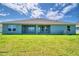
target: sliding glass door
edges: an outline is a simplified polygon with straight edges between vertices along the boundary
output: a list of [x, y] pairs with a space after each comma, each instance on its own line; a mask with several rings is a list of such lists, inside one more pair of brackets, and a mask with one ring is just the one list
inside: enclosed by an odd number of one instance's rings
[[45, 33], [43, 34], [47, 33], [46, 34], [50, 32], [50, 26], [46, 25], [42, 25], [38, 26], [38, 27], [40, 35], [42, 32], [42, 34]]
[[27, 28], [27, 32], [30, 33], [35, 33], [35, 26], [28, 26]]
[[35, 31], [35, 26], [33, 25], [23, 25], [22, 28], [22, 33], [29, 34], [37, 33]]
[[[42, 34], [46, 34], [50, 33], [50, 26], [48, 25], [37, 25], [37, 28], [36, 25], [22, 25], [22, 33], [25, 34], [37, 34], [35, 33]], [[37, 30], [36, 31], [36, 29], [37, 29]]]

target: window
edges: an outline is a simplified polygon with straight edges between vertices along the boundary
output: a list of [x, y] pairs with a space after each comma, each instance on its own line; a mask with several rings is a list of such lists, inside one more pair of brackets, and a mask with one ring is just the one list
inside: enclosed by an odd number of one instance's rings
[[70, 31], [70, 26], [67, 26], [67, 30]]
[[8, 31], [16, 31], [16, 25], [8, 25]]

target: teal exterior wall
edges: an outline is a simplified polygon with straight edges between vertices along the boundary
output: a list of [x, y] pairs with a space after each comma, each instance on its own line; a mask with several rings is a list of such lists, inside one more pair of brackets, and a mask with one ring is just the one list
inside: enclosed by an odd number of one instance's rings
[[[76, 34], [76, 25], [50, 25], [49, 30], [51, 31], [48, 33], [44, 33], [47, 34]], [[18, 24], [16, 24], [16, 31], [13, 32], [9, 31], [8, 30], [8, 25], [14, 25], [12, 24], [3, 24], [3, 26], [2, 33], [7, 34], [23, 34], [22, 31], [22, 25]], [[34, 25], [36, 26], [35, 29], [35, 33], [32, 34], [39, 34], [39, 31], [38, 25]], [[67, 26], [70, 26], [70, 31], [68, 32], [66, 32], [67, 28]], [[40, 34], [44, 34], [42, 33], [41, 33]], [[26, 34], [27, 34], [27, 33], [26, 32]]]
[[51, 25], [50, 28], [50, 33], [53, 34], [63, 34], [65, 29], [67, 28], [63, 25]]
[[79, 27], [76, 27], [76, 32], [78, 35], [79, 31]]
[[0, 28], [0, 33], [2, 33], [2, 28]]
[[[51, 25], [50, 28], [50, 33], [53, 34], [76, 34], [76, 25]], [[70, 31], [68, 33], [67, 29], [67, 26], [70, 26]]]
[[8, 25], [13, 25], [15, 24], [3, 24], [3, 28], [2, 32], [5, 34], [5, 33], [8, 34], [21, 34], [22, 32], [22, 26], [20, 25], [14, 25], [16, 26], [16, 31], [8, 31]]

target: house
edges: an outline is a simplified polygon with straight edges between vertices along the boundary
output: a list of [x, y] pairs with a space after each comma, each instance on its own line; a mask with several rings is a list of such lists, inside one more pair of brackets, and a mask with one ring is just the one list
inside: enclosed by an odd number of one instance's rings
[[79, 23], [77, 23], [76, 26], [76, 33], [79, 34]]
[[4, 22], [2, 23], [3, 27], [1, 28], [3, 29], [2, 32], [4, 34], [76, 34], [76, 24], [64, 22], [59, 21], [55, 20], [51, 20], [40, 18], [33, 18], [35, 19], [23, 20], [10, 21]]

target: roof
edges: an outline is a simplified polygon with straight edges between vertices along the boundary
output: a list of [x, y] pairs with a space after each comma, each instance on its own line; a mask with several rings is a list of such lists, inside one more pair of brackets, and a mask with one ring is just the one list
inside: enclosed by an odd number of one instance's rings
[[77, 22], [76, 25], [76, 27], [79, 27], [79, 22]]
[[77, 22], [76, 27], [79, 27], [79, 23], [78, 24]]
[[0, 24], [0, 28], [2, 28], [2, 24]]
[[51, 20], [40, 18], [35, 18], [31, 19], [22, 20], [10, 21], [4, 22], [1, 24], [34, 24], [32, 25], [37, 24], [47, 25], [58, 24], [72, 24], [74, 23], [64, 22], [55, 20]]

